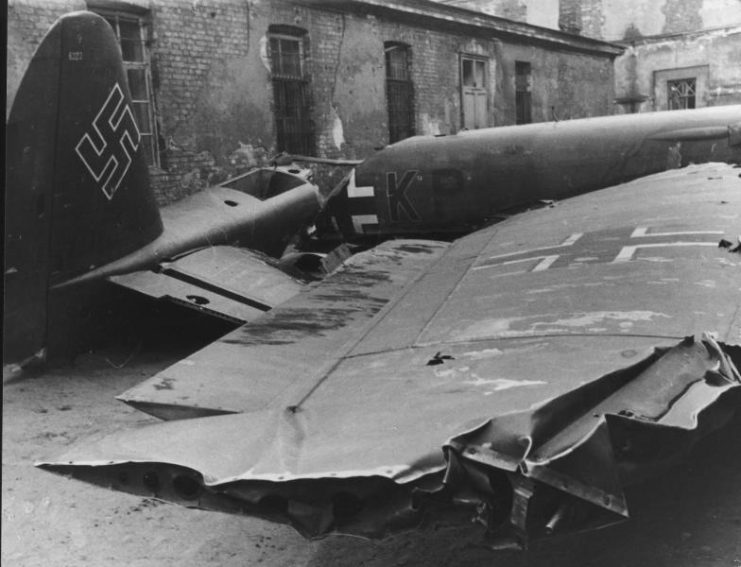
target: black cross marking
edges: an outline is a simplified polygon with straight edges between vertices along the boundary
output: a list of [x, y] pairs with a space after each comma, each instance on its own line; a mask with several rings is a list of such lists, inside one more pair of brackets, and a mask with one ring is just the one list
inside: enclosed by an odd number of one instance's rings
[[619, 263], [633, 260], [637, 251], [644, 249], [656, 249], [690, 246], [716, 246], [722, 231], [684, 231], [666, 232], [645, 227], [637, 227], [572, 234], [560, 244], [548, 247], [542, 247], [485, 258], [472, 269], [477, 270], [506, 266], [520, 265], [523, 269], [508, 273], [535, 272], [558, 268], [572, 267], [595, 263]]

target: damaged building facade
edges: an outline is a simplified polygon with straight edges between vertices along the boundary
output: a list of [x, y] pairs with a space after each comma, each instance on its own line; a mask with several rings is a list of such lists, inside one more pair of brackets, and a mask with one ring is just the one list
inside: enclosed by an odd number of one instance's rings
[[624, 54], [616, 58], [615, 69], [617, 112], [656, 111], [741, 103], [741, 1], [737, 0], [583, 0], [545, 0], [539, 3], [532, 0], [438, 0], [447, 5], [461, 6], [500, 16], [623, 45], [626, 49]]
[[628, 0], [618, 3], [607, 0], [593, 1], [567, 0], [572, 5], [568, 20], [574, 31], [594, 38], [618, 42], [626, 47], [625, 53], [616, 59], [615, 71], [617, 104], [626, 112], [668, 110], [741, 103], [741, 2], [737, 0], [662, 0], [654, 2]]
[[[611, 114], [615, 97], [613, 63], [623, 49], [603, 41], [426, 0], [350, 0], [342, 2], [297, 0], [87, 0], [11, 0], [9, 6], [8, 101], [10, 105], [23, 71], [48, 26], [62, 14], [81, 9], [92, 9], [107, 18], [119, 37], [158, 200], [167, 203], [256, 165], [263, 165], [279, 152], [335, 158], [362, 159], [386, 144], [417, 134], [443, 135], [480, 127]], [[317, 170], [317, 180], [328, 188], [339, 178], [342, 170]]]

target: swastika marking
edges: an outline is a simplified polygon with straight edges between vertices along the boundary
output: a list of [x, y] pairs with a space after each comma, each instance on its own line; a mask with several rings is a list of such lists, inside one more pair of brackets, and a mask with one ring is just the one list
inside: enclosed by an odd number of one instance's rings
[[130, 167], [141, 140], [141, 135], [129, 106], [125, 101], [120, 85], [116, 83], [93, 121], [89, 130], [82, 137], [74, 150], [96, 182], [101, 183], [100, 188], [108, 200], [112, 199], [126, 175]]
[[489, 257], [482, 260], [473, 270], [479, 270], [520, 265], [525, 268], [508, 271], [504, 275], [513, 275], [528, 272], [539, 272], [555, 268], [572, 267], [593, 263], [620, 263], [634, 260], [637, 252], [643, 249], [665, 249], [687, 247], [717, 247], [717, 237], [723, 233], [719, 231], [686, 231], [664, 232], [652, 231], [647, 227], [632, 228], [572, 234], [560, 244], [549, 247], [541, 247]]

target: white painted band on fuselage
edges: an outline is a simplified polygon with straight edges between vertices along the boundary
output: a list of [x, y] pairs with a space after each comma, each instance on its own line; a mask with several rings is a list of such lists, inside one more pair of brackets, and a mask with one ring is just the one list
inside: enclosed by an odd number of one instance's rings
[[347, 188], [347, 194], [349, 198], [374, 197], [374, 190], [373, 186], [357, 186], [355, 182], [355, 169], [351, 173]]
[[377, 215], [354, 215], [350, 218], [352, 219], [353, 227], [356, 233], [361, 234], [365, 232], [365, 226], [372, 225], [378, 225], [379, 221]]

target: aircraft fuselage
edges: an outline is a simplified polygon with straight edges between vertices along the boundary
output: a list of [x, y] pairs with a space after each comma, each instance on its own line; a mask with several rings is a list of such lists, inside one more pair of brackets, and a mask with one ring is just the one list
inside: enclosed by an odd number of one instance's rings
[[464, 234], [487, 223], [501, 214], [545, 200], [557, 200], [627, 181], [642, 176], [695, 163], [712, 161], [741, 162], [741, 105], [692, 110], [613, 116], [466, 131], [450, 136], [418, 136], [388, 146], [363, 162], [345, 180], [330, 202], [330, 211], [346, 239], [379, 238], [398, 235]]

